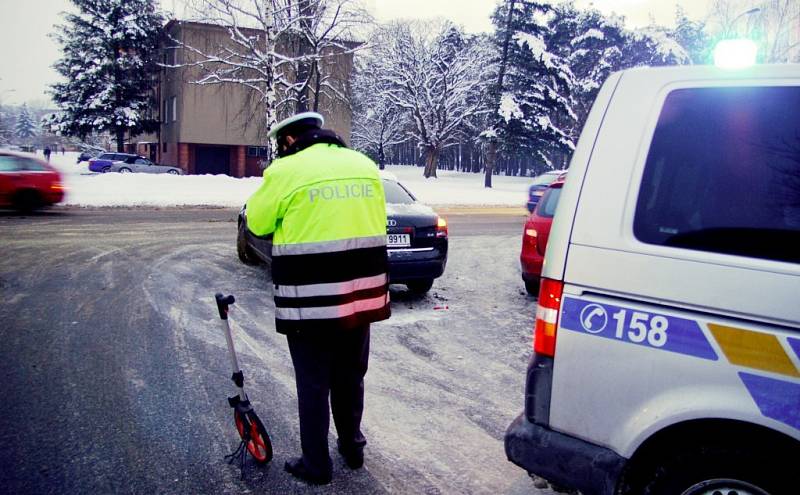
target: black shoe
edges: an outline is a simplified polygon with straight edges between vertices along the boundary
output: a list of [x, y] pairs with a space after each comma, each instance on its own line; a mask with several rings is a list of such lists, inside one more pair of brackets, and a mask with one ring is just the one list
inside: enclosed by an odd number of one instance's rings
[[350, 448], [345, 448], [339, 440], [337, 440], [337, 449], [344, 459], [347, 466], [352, 469], [358, 469], [362, 467], [364, 462], [363, 446], [352, 447]]
[[302, 457], [299, 457], [294, 459], [286, 461], [284, 467], [285, 471], [286, 471], [295, 477], [313, 485], [322, 485], [329, 484], [333, 478], [330, 472], [324, 475], [316, 475], [310, 472], [304, 463]]

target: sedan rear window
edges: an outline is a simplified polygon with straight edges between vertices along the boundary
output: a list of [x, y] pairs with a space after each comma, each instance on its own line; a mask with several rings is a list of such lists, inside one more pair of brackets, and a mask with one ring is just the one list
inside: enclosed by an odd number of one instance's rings
[[561, 172], [550, 172], [537, 176], [530, 185], [537, 186], [544, 186], [548, 185], [556, 180], [558, 176]]
[[634, 234], [640, 240], [647, 243], [781, 261], [800, 263], [800, 120], [800, 87], [763, 87], [698, 88], [675, 90], [668, 95], [658, 121], [646, 162], [634, 220]]
[[552, 187], [547, 190], [543, 196], [538, 207], [537, 215], [544, 217], [551, 218], [555, 215], [555, 213], [562, 189], [561, 187]]
[[398, 183], [391, 180], [384, 180], [383, 183], [386, 203], [395, 204], [410, 204], [415, 202], [415, 198], [403, 187]]

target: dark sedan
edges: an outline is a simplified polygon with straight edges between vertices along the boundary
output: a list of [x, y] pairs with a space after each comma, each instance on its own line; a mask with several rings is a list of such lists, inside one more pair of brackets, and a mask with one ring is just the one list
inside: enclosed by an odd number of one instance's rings
[[[432, 208], [421, 203], [401, 184], [394, 178], [387, 174], [382, 176], [387, 208], [387, 243], [391, 284], [405, 284], [411, 292], [423, 294], [430, 290], [434, 280], [443, 274], [447, 262], [448, 242], [448, 233], [446, 220], [434, 212]], [[259, 237], [252, 234], [247, 228], [245, 205], [240, 212], [238, 219], [237, 252], [241, 261], [248, 264], [263, 263], [269, 265], [271, 261], [271, 236]]]

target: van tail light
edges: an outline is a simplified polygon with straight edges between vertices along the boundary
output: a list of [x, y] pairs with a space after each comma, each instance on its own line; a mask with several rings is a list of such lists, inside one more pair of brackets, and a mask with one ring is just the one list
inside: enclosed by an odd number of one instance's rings
[[536, 353], [552, 357], [554, 358], [556, 342], [556, 336], [563, 286], [563, 281], [542, 278], [540, 284], [540, 290], [537, 304], [533, 346]]
[[442, 217], [438, 217], [436, 229], [436, 237], [440, 237], [443, 238], [448, 236], [448, 229], [446, 220]]

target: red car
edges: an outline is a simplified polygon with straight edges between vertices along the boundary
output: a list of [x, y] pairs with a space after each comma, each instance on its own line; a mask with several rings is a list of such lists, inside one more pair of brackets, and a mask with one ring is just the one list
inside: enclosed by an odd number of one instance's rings
[[40, 207], [54, 204], [63, 200], [65, 189], [62, 182], [60, 173], [45, 161], [31, 154], [0, 150], [0, 208], [12, 207], [21, 211], [31, 211]]
[[534, 295], [538, 294], [539, 282], [548, 238], [556, 208], [565, 179], [561, 178], [547, 188], [535, 208], [526, 221], [524, 228], [521, 254], [520, 259], [523, 280], [528, 293]]

